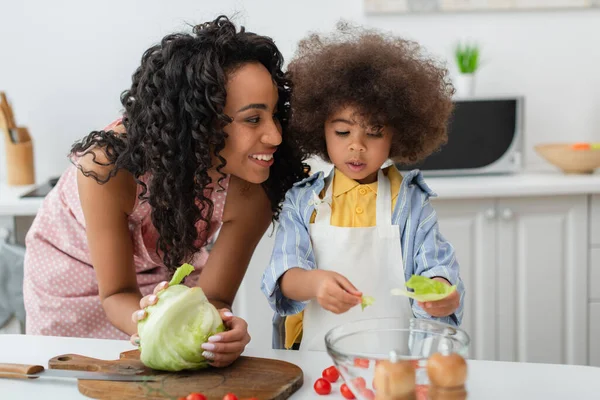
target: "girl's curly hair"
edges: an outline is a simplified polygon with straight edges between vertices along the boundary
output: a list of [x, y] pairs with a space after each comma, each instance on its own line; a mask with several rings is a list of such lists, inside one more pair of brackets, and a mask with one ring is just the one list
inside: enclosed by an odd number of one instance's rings
[[438, 67], [433, 60], [423, 57], [419, 44], [370, 30], [355, 28], [345, 23], [339, 23], [336, 32], [330, 36], [312, 34], [300, 42], [298, 51], [288, 66], [288, 74], [293, 83], [292, 106], [289, 137], [305, 153], [322, 157], [325, 161], [330, 161], [326, 149], [324, 125], [329, 116], [343, 107], [352, 106], [368, 126], [374, 127], [389, 126], [394, 131], [390, 156], [396, 162], [414, 163], [423, 159], [447, 142], [447, 122], [453, 107], [451, 99], [454, 92], [452, 85], [445, 80], [449, 72], [444, 68]]
[[[122, 93], [121, 102], [124, 107], [123, 124], [126, 130], [126, 135], [118, 135], [111, 131], [94, 131], [72, 147], [71, 155], [91, 154], [97, 164], [113, 167], [107, 177], [101, 177], [93, 171], [86, 171], [78, 166], [85, 175], [93, 178], [99, 183], [105, 183], [121, 169], [129, 171], [142, 188], [139, 200], [148, 201], [152, 209], [151, 219], [159, 234], [157, 250], [163, 253], [162, 258], [166, 267], [172, 270], [188, 260], [199, 250], [198, 245], [206, 240], [213, 209], [208, 186], [212, 181], [207, 172], [212, 166], [212, 156], [221, 162], [215, 168], [221, 175], [219, 183], [227, 176], [221, 172], [227, 161], [218, 153], [225, 147], [226, 134], [221, 129], [232, 120], [223, 113], [226, 100], [225, 86], [228, 74], [248, 62], [260, 62], [270, 72], [278, 89], [278, 116], [285, 133], [289, 115], [290, 82], [282, 71], [283, 57], [271, 38], [248, 32], [241, 26], [239, 33], [228, 17], [220, 16], [214, 20], [194, 27], [193, 34], [178, 33], [168, 35], [144, 53], [140, 66], [133, 75], [131, 88]], [[277, 219], [285, 192], [297, 181], [305, 177], [308, 171], [298, 151], [294, 149], [284, 135], [283, 141], [275, 154], [269, 177], [263, 187], [271, 203], [273, 221]], [[102, 148], [109, 162], [99, 163], [92, 152], [96, 148]], [[141, 179], [147, 172], [151, 178], [146, 185]], [[199, 233], [196, 225], [201, 220], [204, 230]]]

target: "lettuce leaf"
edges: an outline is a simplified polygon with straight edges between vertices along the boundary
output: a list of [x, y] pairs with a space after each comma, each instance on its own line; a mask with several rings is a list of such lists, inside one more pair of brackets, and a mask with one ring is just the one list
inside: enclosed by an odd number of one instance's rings
[[375, 300], [374, 297], [370, 296], [363, 296], [362, 298], [361, 307], [364, 312], [364, 310], [365, 308], [373, 304], [374, 304]]
[[405, 283], [406, 287], [414, 290], [413, 293], [400, 288], [391, 289], [391, 295], [403, 295], [414, 299], [420, 302], [435, 301], [440, 300], [448, 296], [456, 289], [456, 285], [451, 286], [424, 276], [416, 275], [412, 275], [410, 279]]
[[177, 269], [169, 283], [169, 286], [180, 284], [186, 276], [187, 276], [194, 271], [194, 267], [188, 263], [184, 263], [179, 267]]

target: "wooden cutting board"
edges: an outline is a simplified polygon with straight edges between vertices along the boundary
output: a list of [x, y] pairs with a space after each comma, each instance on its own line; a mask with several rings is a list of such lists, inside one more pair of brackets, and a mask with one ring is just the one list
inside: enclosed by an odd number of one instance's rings
[[82, 356], [75, 354], [66, 354], [49, 359], [49, 368], [127, 374], [159, 375], [165, 378], [152, 382], [127, 382], [78, 380], [78, 388], [82, 394], [92, 398], [109, 400], [116, 399], [171, 399], [176, 400], [193, 392], [203, 393], [209, 399], [221, 400], [226, 393], [234, 393], [240, 400], [255, 397], [262, 400], [275, 400], [286, 399], [303, 385], [303, 371], [297, 366], [287, 362], [271, 359], [248, 357], [241, 357], [227, 368], [212, 368], [196, 371], [183, 371], [175, 373], [156, 371], [144, 366], [139, 359], [139, 350], [120, 353], [120, 359], [107, 361]]

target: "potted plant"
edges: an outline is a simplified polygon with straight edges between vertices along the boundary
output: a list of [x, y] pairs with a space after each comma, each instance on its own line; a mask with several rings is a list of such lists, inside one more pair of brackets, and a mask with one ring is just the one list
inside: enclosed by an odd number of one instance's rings
[[456, 45], [454, 54], [457, 65], [458, 71], [459, 72], [454, 82], [457, 95], [462, 96], [473, 96], [475, 92], [475, 77], [480, 65], [480, 48], [478, 44], [460, 43]]

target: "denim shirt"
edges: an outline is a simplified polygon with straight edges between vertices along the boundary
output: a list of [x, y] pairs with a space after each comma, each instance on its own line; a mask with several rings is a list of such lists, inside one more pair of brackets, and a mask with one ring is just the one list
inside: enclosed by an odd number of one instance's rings
[[[454, 248], [439, 231], [436, 213], [429, 200], [437, 195], [426, 185], [420, 170], [412, 170], [404, 175], [392, 216], [393, 225], [399, 225], [403, 262], [406, 282], [413, 275], [420, 275], [428, 277], [443, 277], [456, 286], [460, 297], [460, 307], [450, 316], [440, 318], [429, 316], [413, 299], [409, 299], [414, 316], [418, 318], [432, 319], [457, 326], [462, 322], [465, 288], [459, 273], [459, 265], [456, 259]], [[279, 285], [279, 279], [288, 269], [296, 267], [311, 270], [317, 267], [309, 233], [310, 219], [315, 208], [314, 197], [323, 191], [325, 174], [321, 171], [297, 183], [287, 192], [279, 218], [271, 260], [262, 277], [261, 289], [275, 313], [273, 319], [273, 348], [284, 349], [285, 333], [284, 328], [285, 316], [291, 315], [301, 312], [308, 302], [295, 301], [282, 295]]]

